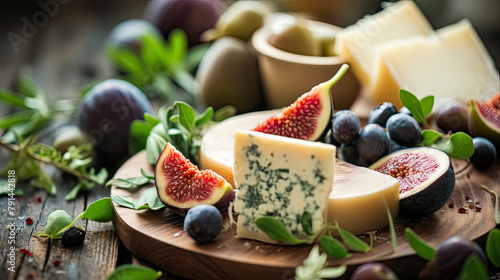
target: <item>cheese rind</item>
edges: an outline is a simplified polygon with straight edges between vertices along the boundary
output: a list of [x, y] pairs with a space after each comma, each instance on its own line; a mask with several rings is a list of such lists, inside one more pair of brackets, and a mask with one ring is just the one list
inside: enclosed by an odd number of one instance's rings
[[376, 14], [368, 16], [360, 20], [355, 24], [348, 27], [338, 33], [336, 40], [336, 52], [344, 56], [351, 65], [353, 70], [361, 84], [365, 86], [369, 85], [377, 55], [375, 47], [381, 44], [400, 38], [409, 38], [416, 35], [426, 36], [432, 32], [432, 28], [422, 13], [413, 1], [400, 1], [387, 7], [383, 10]]
[[435, 96], [435, 108], [448, 99], [454, 99], [466, 102], [472, 98], [483, 100], [499, 91], [500, 83], [499, 74], [495, 67], [492, 59], [469, 21], [465, 19], [457, 23], [438, 30], [434, 36], [426, 37], [415, 37], [410, 39], [393, 41], [378, 47], [379, 56], [375, 66], [376, 70], [369, 89], [372, 99], [376, 102], [388, 101], [401, 105], [399, 98], [399, 90], [403, 89], [411, 92], [420, 99], [429, 95]]
[[234, 147], [234, 178], [238, 191], [234, 209], [238, 213], [237, 236], [272, 243], [277, 243], [257, 228], [255, 219], [262, 216], [270, 216], [280, 220], [291, 233], [298, 237], [304, 237], [305, 233], [301, 224], [301, 218], [305, 210], [311, 214], [313, 231], [317, 231], [327, 223], [328, 197], [332, 189], [336, 150], [335, 146], [321, 143], [272, 135], [251, 131], [237, 130], [235, 134]]

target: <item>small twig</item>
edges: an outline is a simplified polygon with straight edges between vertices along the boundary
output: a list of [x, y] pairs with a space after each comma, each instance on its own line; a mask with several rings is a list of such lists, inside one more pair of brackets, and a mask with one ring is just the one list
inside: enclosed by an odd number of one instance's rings
[[461, 169], [456, 172], [455, 171], [455, 175], [457, 175], [463, 172], [464, 171], [470, 166], [471, 162], [470, 160], [467, 160], [467, 164]]

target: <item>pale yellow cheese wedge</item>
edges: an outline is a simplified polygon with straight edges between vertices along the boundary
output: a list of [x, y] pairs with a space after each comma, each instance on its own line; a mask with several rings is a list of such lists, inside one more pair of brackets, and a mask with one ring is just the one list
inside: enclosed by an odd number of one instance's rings
[[339, 32], [337, 35], [335, 48], [337, 53], [345, 57], [351, 66], [356, 76], [363, 86], [368, 86], [370, 82], [373, 69], [376, 59], [376, 46], [400, 38], [409, 38], [416, 35], [426, 36], [432, 32], [432, 28], [416, 4], [412, 1], [400, 1], [387, 7], [378, 13], [373, 15], [367, 16], [356, 23]]
[[414, 94], [420, 99], [429, 95], [434, 95], [436, 106], [448, 99], [455, 99], [467, 102], [472, 98], [482, 100], [498, 92], [500, 84], [498, 71], [495, 69], [494, 62], [469, 21], [465, 19], [455, 24], [439, 29], [434, 36], [424, 37], [415, 37], [405, 40], [398, 40], [379, 46], [378, 51], [379, 55], [375, 66], [377, 69], [370, 85], [369, 91], [373, 100], [377, 102], [388, 101], [401, 105], [399, 98], [399, 90], [404, 89]]
[[388, 220], [385, 206], [383, 200], [384, 196], [394, 219], [399, 211], [399, 181], [393, 177], [385, 175], [367, 168], [355, 166], [338, 160], [335, 167], [334, 185], [333, 189], [329, 196], [328, 219], [328, 224], [333, 224], [337, 221], [340, 227], [345, 229], [355, 234], [360, 234], [364, 232], [381, 228], [388, 225]]
[[[328, 211], [328, 223], [334, 224], [337, 220], [340, 226], [356, 234], [377, 229], [388, 225], [387, 213], [381, 200], [382, 194], [386, 198], [393, 217], [397, 216], [399, 208], [399, 182], [393, 178], [368, 169], [351, 165], [337, 160], [335, 167], [333, 191], [329, 194]], [[279, 110], [267, 111], [250, 113], [233, 117], [211, 127], [203, 137], [200, 151], [201, 169], [210, 169], [218, 173], [235, 187], [232, 170], [234, 161], [234, 139], [235, 131], [239, 129], [251, 129], [258, 123], [272, 115], [280, 112]]]

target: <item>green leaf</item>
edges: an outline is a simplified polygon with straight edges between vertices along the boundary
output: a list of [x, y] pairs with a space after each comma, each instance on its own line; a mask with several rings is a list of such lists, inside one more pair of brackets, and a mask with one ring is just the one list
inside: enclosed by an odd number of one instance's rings
[[427, 122], [420, 102], [414, 95], [409, 92], [405, 90], [400, 90], [400, 98], [404, 106], [408, 108], [417, 122], [422, 123], [424, 123], [428, 128], [428, 124]]
[[201, 126], [207, 123], [211, 120], [214, 113], [213, 109], [212, 107], [208, 107], [203, 113], [195, 117], [195, 126]]
[[6, 89], [0, 89], [0, 102], [8, 104], [12, 106], [24, 108], [28, 108], [27, 107], [24, 102], [24, 97], [21, 96], [17, 93], [10, 91]]
[[37, 84], [33, 78], [26, 76], [22, 76], [19, 80], [17, 84], [18, 91], [26, 96], [30, 97], [34, 97], [39, 94], [38, 93], [42, 91], [42, 90]]
[[112, 61], [120, 68], [125, 71], [129, 73], [139, 72], [143, 70], [143, 65], [139, 58], [132, 52], [128, 50], [119, 48], [107, 48], [107, 54]]
[[93, 221], [100, 222], [108, 222], [112, 220], [114, 216], [113, 208], [111, 200], [109, 197], [105, 197], [94, 202], [88, 206], [86, 210], [82, 213], [81, 218], [86, 218]]
[[487, 192], [492, 196], [494, 205], [494, 219], [497, 225], [499, 225], [500, 223], [500, 207], [500, 203], [498, 195], [495, 191], [491, 190], [484, 185], [481, 185], [480, 188]]
[[112, 195], [111, 198], [114, 202], [123, 207], [134, 209], [134, 202], [132, 197], [128, 196], [124, 196]]
[[417, 254], [418, 255], [424, 259], [428, 261], [432, 261], [434, 259], [436, 252], [436, 250], [423, 241], [411, 228], [406, 228], [405, 233], [407, 239], [410, 245]]
[[65, 200], [68, 201], [75, 199], [80, 191], [81, 190], [84, 188], [84, 182], [80, 181], [76, 186], [71, 189], [69, 193], [65, 196]]
[[108, 276], [108, 280], [154, 280], [159, 278], [162, 274], [160, 271], [156, 271], [148, 267], [129, 264], [118, 266], [112, 274]]
[[255, 219], [255, 222], [258, 228], [265, 233], [273, 240], [280, 241], [287, 244], [299, 244], [306, 243], [308, 240], [300, 239], [291, 234], [290, 231], [286, 228], [282, 222], [272, 217], [262, 216]]
[[443, 138], [431, 145], [431, 147], [436, 148], [444, 152], [450, 156], [458, 159], [465, 160], [471, 157], [474, 152], [473, 142], [471, 137], [465, 133], [461, 132], [458, 132], [451, 135], [449, 139]]
[[106, 186], [110, 186], [112, 185], [117, 187], [118, 188], [127, 189], [145, 185], [146, 184], [148, 184], [150, 180], [148, 178], [141, 176], [143, 177], [133, 177], [124, 179], [120, 178], [116, 178], [111, 180], [106, 183]]
[[190, 48], [186, 58], [186, 70], [190, 71], [194, 69], [198, 66], [201, 61], [201, 60], [210, 46], [210, 44], [206, 43], [205, 44], [201, 44], [194, 46]]
[[396, 250], [397, 244], [397, 238], [396, 231], [390, 209], [386, 199], [385, 196], [382, 195], [382, 200], [384, 204], [386, 211], [388, 219], [391, 237], [391, 240], [393, 252], [397, 251]]
[[465, 261], [458, 279], [465, 280], [486, 280], [490, 279], [487, 269], [482, 261], [476, 253], [471, 253], [473, 254], [469, 255]]
[[173, 63], [180, 63], [184, 61], [186, 57], [187, 49], [187, 37], [185, 32], [181, 29], [174, 29], [170, 34], [168, 40], [169, 43], [172, 51], [171, 55], [172, 57]]
[[325, 264], [327, 259], [327, 254], [325, 253], [320, 254], [318, 245], [314, 245], [309, 254], [307, 258], [303, 261], [303, 265], [299, 266], [295, 269], [295, 280], [305, 280], [318, 279], [318, 276]]
[[186, 103], [177, 101], [174, 105], [178, 108], [179, 114], [179, 121], [182, 126], [188, 131], [192, 133], [194, 132], [195, 125], [196, 113], [194, 109]]
[[303, 216], [302, 214], [301, 221], [302, 227], [304, 231], [307, 235], [311, 235], [313, 234], [312, 229], [312, 220], [311, 215], [308, 211], [304, 211]]
[[423, 112], [424, 117], [426, 117], [432, 110], [434, 103], [434, 96], [426, 96], [420, 100], [420, 104]]
[[24, 110], [26, 111], [22, 111], [14, 113], [1, 117], [0, 118], [0, 129], [9, 128], [20, 123], [26, 122], [30, 120], [33, 116], [34, 112], [29, 110]]
[[147, 161], [151, 164], [155, 164], [160, 155], [167, 143], [162, 137], [157, 134], [153, 132], [151, 132], [147, 139], [146, 144]]
[[142, 46], [141, 51], [141, 58], [145, 65], [153, 68], [154, 69], [161, 67], [163, 62], [164, 56], [163, 47], [164, 49], [164, 40], [160, 36], [155, 33], [151, 32], [141, 37]]
[[156, 126], [161, 121], [158, 118], [148, 113], [144, 113], [144, 121], [146, 122], [152, 127]]
[[337, 223], [336, 222], [337, 229], [340, 234], [341, 237], [345, 244], [351, 249], [355, 251], [362, 252], [367, 252], [371, 250], [371, 246], [367, 244], [367, 243], [363, 241], [355, 235], [346, 230], [343, 229], [339, 227]]
[[106, 168], [101, 168], [99, 172], [94, 176], [93, 177], [94, 181], [100, 185], [104, 185], [105, 182], [108, 176], [108, 173]]
[[500, 229], [496, 228], [494, 228], [489, 232], [486, 243], [486, 252], [488, 257], [492, 264], [496, 266], [496, 267], [500, 267]]
[[146, 145], [146, 140], [151, 131], [153, 126], [146, 122], [142, 120], [134, 120], [131, 124], [129, 130], [129, 136], [127, 140], [127, 143], [130, 154], [134, 154], [144, 149]]
[[237, 112], [236, 108], [234, 106], [230, 105], [227, 105], [215, 111], [214, 116], [215, 114], [214, 118], [216, 122], [220, 122], [230, 117], [234, 116]]
[[333, 278], [337, 278], [341, 276], [346, 272], [347, 268], [347, 266], [346, 265], [342, 265], [338, 267], [330, 267], [321, 269], [317, 275], [318, 278], [321, 279], [327, 278], [328, 279]]
[[[24, 194], [23, 190], [19, 188], [15, 188], [15, 185], [10, 184], [7, 180], [5, 181], [0, 181], [0, 195], [14, 194], [16, 196], [23, 196]], [[11, 191], [12, 189], [13, 191], [13, 192]]]
[[438, 132], [434, 130], [428, 129], [422, 131], [422, 141], [418, 144], [421, 145], [426, 146], [430, 146], [436, 142], [441, 136], [441, 133]]
[[334, 238], [330, 236], [321, 236], [319, 241], [322, 248], [329, 256], [336, 258], [343, 258], [351, 256], [352, 255], [347, 253], [347, 249], [345, 247], [341, 242]]
[[145, 209], [149, 209], [156, 210], [164, 208], [165, 206], [161, 201], [158, 196], [158, 195], [156, 187], [151, 187], [142, 193], [138, 201], [134, 202], [134, 208], [138, 210]]
[[48, 236], [54, 237], [59, 231], [72, 223], [72, 218], [63, 210], [54, 210], [48, 217], [48, 219], [44, 229], [45, 234], [50, 235]]
[[151, 180], [152, 180], [156, 179], [154, 177], [154, 175], [148, 174], [142, 167], [141, 169], [141, 174], [145, 177]]
[[38, 188], [43, 189], [54, 196], [56, 193], [56, 188], [50, 177], [44, 172], [40, 170], [37, 177], [31, 180], [31, 185]]

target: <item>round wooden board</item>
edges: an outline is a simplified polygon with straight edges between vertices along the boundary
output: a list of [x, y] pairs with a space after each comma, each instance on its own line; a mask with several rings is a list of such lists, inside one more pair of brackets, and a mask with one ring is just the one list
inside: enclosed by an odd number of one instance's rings
[[[122, 207], [114, 204], [115, 215], [114, 224], [117, 234], [128, 249], [134, 254], [151, 262], [167, 271], [180, 276], [195, 279], [293, 279], [295, 267], [301, 265], [311, 249], [312, 245], [294, 246], [273, 245], [237, 238], [235, 234], [235, 225], [221, 233], [214, 242], [206, 244], [196, 244], [183, 230], [183, 219], [176, 214], [167, 209], [155, 211], [149, 210], [135, 210]], [[455, 190], [448, 203], [454, 203], [454, 208], [450, 208], [446, 205], [440, 210], [428, 216], [410, 219], [397, 218], [395, 222], [397, 234], [397, 249], [393, 253], [388, 228], [384, 228], [377, 231], [373, 249], [367, 253], [354, 253], [352, 257], [345, 259], [328, 259], [327, 266], [350, 265], [349, 270], [362, 263], [380, 261], [388, 262], [401, 278], [403, 273], [416, 279], [419, 270], [425, 261], [416, 256], [406, 240], [404, 232], [406, 227], [410, 227], [424, 240], [434, 247], [444, 240], [455, 235], [476, 239], [484, 235], [495, 227], [493, 206], [491, 196], [478, 187], [483, 184], [496, 191], [500, 192], [500, 164], [497, 160], [496, 165], [483, 174], [470, 167], [458, 175]], [[129, 159], [117, 172], [114, 178], [126, 178], [140, 175], [141, 167], [149, 173], [153, 173], [152, 167], [147, 163], [144, 151]], [[126, 195], [138, 199], [141, 193], [152, 185], [132, 191], [112, 187], [111, 195]], [[468, 207], [469, 203], [464, 198], [470, 194], [474, 204], [477, 200], [483, 211], [479, 212], [469, 209], [468, 214], [461, 214], [456, 210], [460, 207]], [[464, 161], [453, 161], [456, 171], [466, 165]]]

